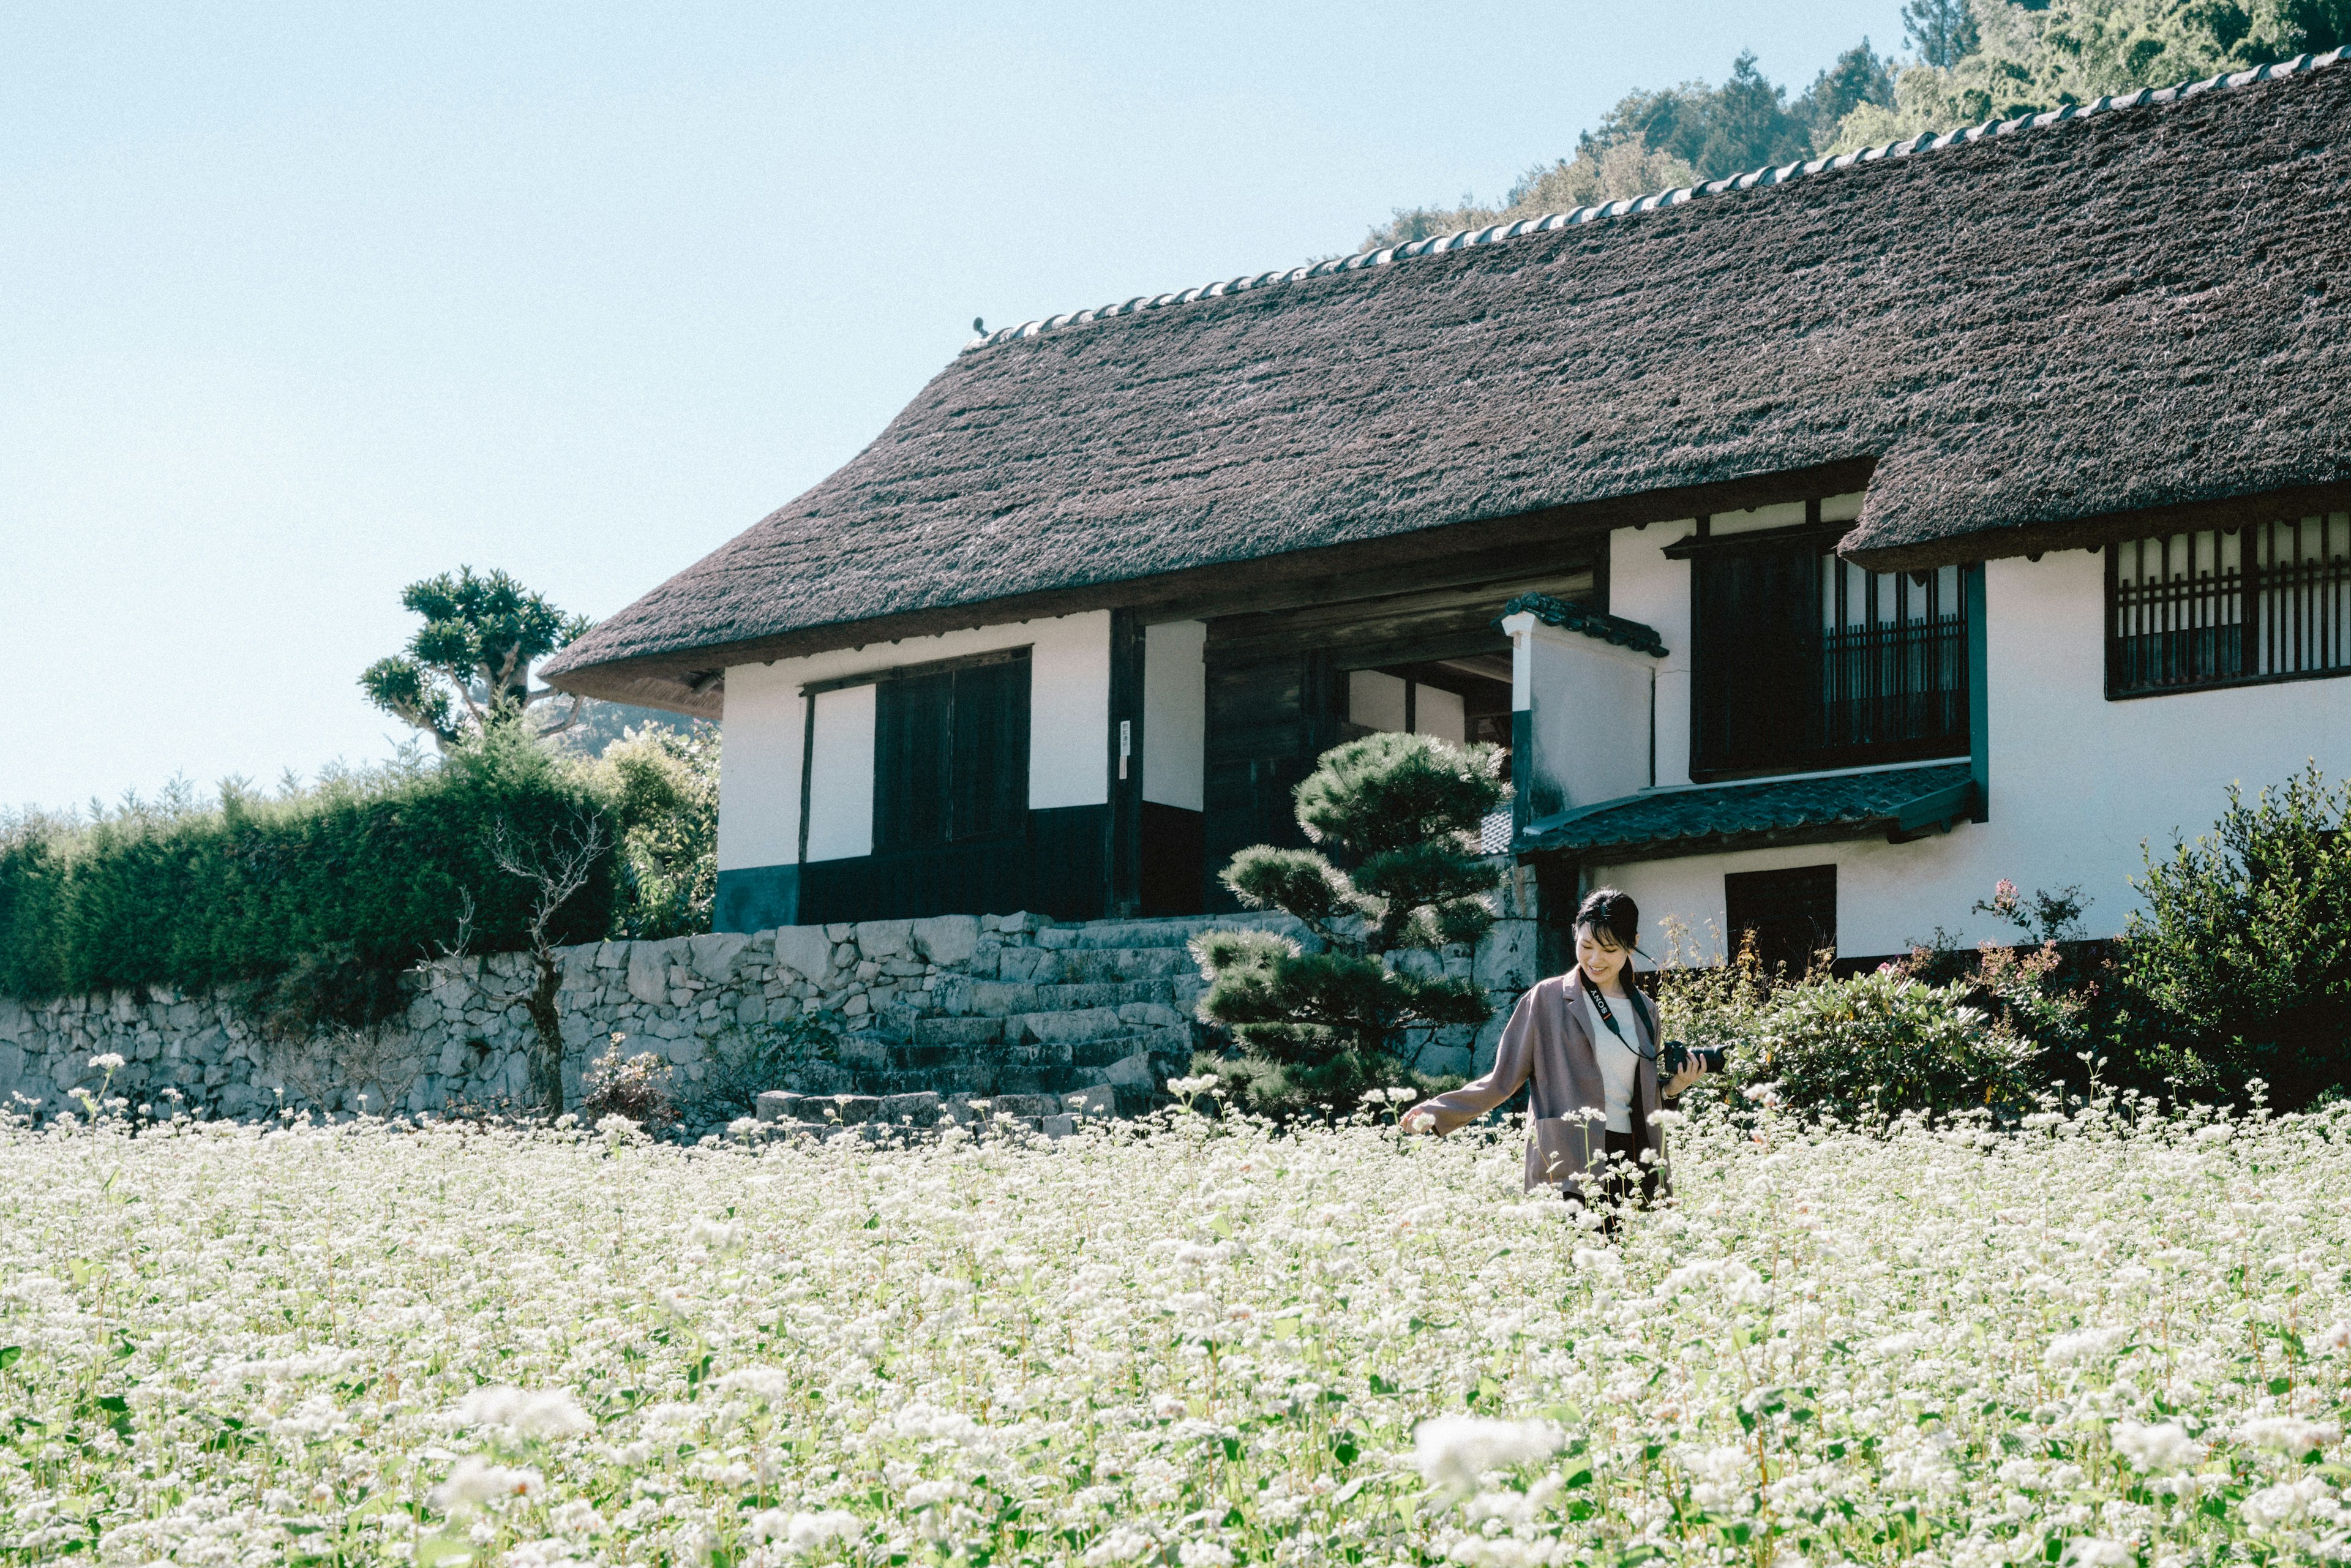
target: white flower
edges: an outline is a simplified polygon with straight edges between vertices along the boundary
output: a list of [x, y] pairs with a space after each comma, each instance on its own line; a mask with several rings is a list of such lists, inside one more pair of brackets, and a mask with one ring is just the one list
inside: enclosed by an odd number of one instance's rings
[[723, 1390], [746, 1392], [769, 1403], [779, 1402], [789, 1396], [791, 1388], [790, 1375], [780, 1367], [762, 1366], [737, 1369], [723, 1375], [716, 1380], [716, 1386]]
[[2066, 1549], [2064, 1562], [2086, 1568], [2124, 1568], [2137, 1562], [2137, 1551], [2126, 1542], [2094, 1537], [2081, 1537], [2074, 1541]]
[[2215, 1124], [2200, 1127], [2193, 1135], [2194, 1141], [2200, 1144], [2218, 1144], [2231, 1141], [2235, 1135], [2234, 1127], [2225, 1124]]
[[910, 1510], [918, 1510], [952, 1500], [963, 1490], [961, 1482], [951, 1479], [934, 1479], [914, 1484], [906, 1490], [904, 1496], [904, 1506]]
[[590, 1431], [595, 1424], [569, 1392], [559, 1390], [528, 1392], [510, 1386], [493, 1386], [475, 1390], [461, 1400], [455, 1414], [461, 1424], [474, 1429], [499, 1428], [513, 1437], [528, 1439], [553, 1439]]
[[461, 1459], [445, 1481], [428, 1495], [434, 1507], [446, 1513], [460, 1506], [479, 1505], [497, 1499], [535, 1496], [544, 1490], [544, 1480], [538, 1470], [496, 1466], [475, 1455]]
[[[780, 1529], [770, 1528], [763, 1538], [771, 1539], [780, 1536], [789, 1547], [800, 1551], [809, 1551], [834, 1539], [852, 1540], [862, 1532], [862, 1521], [856, 1514], [840, 1509], [815, 1512], [795, 1511], [781, 1521]], [[772, 1511], [755, 1517], [758, 1520], [772, 1520], [783, 1511]]]
[[1165, 1085], [1168, 1093], [1186, 1098], [1210, 1092], [1217, 1087], [1220, 1081], [1213, 1074], [1201, 1074], [1193, 1076], [1168, 1079]]
[[1468, 1416], [1449, 1416], [1423, 1422], [1416, 1428], [1414, 1462], [1425, 1479], [1433, 1486], [1461, 1492], [1474, 1490], [1479, 1476], [1490, 1471], [1512, 1469], [1547, 1458], [1560, 1448], [1564, 1436], [1557, 1427], [1544, 1422], [1513, 1422]]
[[2188, 1468], [2203, 1458], [2205, 1450], [2177, 1423], [2168, 1422], [2149, 1426], [2125, 1419], [2115, 1424], [2110, 1434], [2115, 1446], [2138, 1470], [2160, 1473]]
[[2085, 1361], [2101, 1360], [2113, 1354], [2128, 1337], [2128, 1329], [2117, 1327], [2088, 1327], [2060, 1335], [2051, 1342], [2044, 1354], [2045, 1363], [2053, 1366], [2071, 1365]]
[[2338, 1435], [2337, 1427], [2288, 1416], [2272, 1416], [2251, 1420], [2238, 1427], [2238, 1439], [2252, 1446], [2297, 1456], [2334, 1442]]
[[1132, 1561], [1151, 1552], [1158, 1544], [1151, 1535], [1122, 1527], [1116, 1527], [1087, 1551], [1081, 1560], [1085, 1568], [1103, 1568], [1107, 1564]]
[[1183, 1568], [1229, 1568], [1235, 1560], [1232, 1552], [1221, 1544], [1204, 1542], [1186, 1542], [1178, 1548], [1178, 1560]]
[[126, 1065], [125, 1059], [119, 1053], [109, 1052], [89, 1057], [88, 1065], [90, 1069], [107, 1072], [120, 1071]]

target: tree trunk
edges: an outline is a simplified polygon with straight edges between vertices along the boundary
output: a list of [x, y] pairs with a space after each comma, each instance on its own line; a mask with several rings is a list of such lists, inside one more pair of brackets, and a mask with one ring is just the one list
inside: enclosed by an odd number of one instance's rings
[[562, 1077], [563, 1047], [557, 998], [562, 973], [552, 951], [539, 951], [533, 955], [538, 970], [537, 983], [524, 1003], [538, 1040], [531, 1065], [531, 1089], [549, 1119], [562, 1115], [565, 1107]]

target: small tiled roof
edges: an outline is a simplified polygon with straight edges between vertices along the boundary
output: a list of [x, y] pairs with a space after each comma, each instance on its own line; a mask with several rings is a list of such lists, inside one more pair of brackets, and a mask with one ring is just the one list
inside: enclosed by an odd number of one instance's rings
[[1527, 593], [1510, 600], [1499, 620], [1522, 612], [1531, 613], [1544, 623], [1656, 657], [1665, 657], [1667, 650], [1658, 632], [1643, 623], [1599, 612], [1576, 601], [1563, 601], [1543, 593]]
[[1974, 790], [1970, 762], [1958, 762], [1849, 774], [1650, 791], [1577, 809], [1530, 823], [1520, 843], [1521, 851], [1566, 852], [1582, 861], [1613, 863], [1789, 844], [1844, 841], [1885, 835], [1897, 841], [1947, 828], [1973, 809]]

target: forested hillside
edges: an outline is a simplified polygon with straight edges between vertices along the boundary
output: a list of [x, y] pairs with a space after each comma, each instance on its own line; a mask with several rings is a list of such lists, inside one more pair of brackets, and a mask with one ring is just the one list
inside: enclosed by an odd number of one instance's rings
[[1630, 92], [1579, 139], [1572, 155], [1532, 165], [1498, 203], [1401, 208], [1365, 236], [1365, 249], [1608, 201], [1996, 118], [2007, 118], [2144, 87], [2159, 87], [2351, 42], [2350, 0], [1911, 0], [1904, 9], [1906, 55], [1887, 59], [1865, 37], [1794, 97], [1762, 75], [1751, 52], [1740, 55], [1719, 87], [1700, 81]]

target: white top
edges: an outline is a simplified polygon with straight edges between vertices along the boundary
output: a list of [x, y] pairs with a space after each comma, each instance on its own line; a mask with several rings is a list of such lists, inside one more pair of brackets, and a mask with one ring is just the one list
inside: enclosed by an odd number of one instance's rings
[[1604, 1083], [1606, 1129], [1616, 1134], [1629, 1134], [1635, 1131], [1631, 1115], [1636, 1094], [1637, 1074], [1642, 1060], [1634, 1048], [1642, 1039], [1637, 1012], [1629, 998], [1610, 998], [1610, 1007], [1625, 1036], [1622, 1040], [1607, 1027], [1593, 998], [1597, 989], [1587, 982], [1583, 993], [1586, 1019]]

